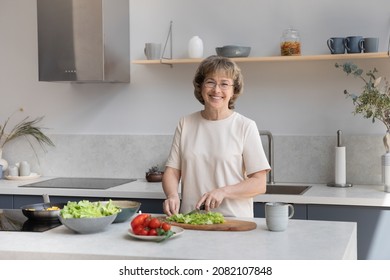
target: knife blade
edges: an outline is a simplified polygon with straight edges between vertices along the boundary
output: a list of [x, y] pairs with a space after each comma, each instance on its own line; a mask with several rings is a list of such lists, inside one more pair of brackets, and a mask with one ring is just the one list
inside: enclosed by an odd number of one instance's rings
[[205, 212], [205, 205], [203, 204], [198, 208], [200, 209], [196, 208], [193, 210], [189, 212], [184, 214], [185, 215], [190, 215], [196, 213], [200, 213]]

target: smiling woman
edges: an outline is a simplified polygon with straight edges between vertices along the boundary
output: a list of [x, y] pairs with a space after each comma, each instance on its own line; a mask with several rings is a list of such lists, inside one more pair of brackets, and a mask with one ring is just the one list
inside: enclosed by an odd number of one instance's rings
[[[203, 110], [191, 114], [182, 118], [177, 126], [163, 178], [163, 188], [167, 198], [164, 202], [164, 212], [170, 216], [179, 212], [186, 213], [204, 204], [206, 212], [212, 210], [222, 213], [224, 216], [253, 217], [253, 197], [265, 192], [266, 182], [266, 173], [271, 169], [263, 150], [256, 123], [233, 110], [235, 102], [243, 89], [243, 79], [240, 68], [229, 58], [217, 56], [210, 56], [201, 62], [197, 70], [193, 81], [195, 98], [205, 106]], [[178, 185], [181, 180], [181, 186], [182, 200], [180, 201], [178, 193]]]

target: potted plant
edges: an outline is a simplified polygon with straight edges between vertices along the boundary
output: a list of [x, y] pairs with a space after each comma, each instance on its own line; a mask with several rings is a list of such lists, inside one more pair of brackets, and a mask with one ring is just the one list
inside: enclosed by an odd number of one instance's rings
[[353, 114], [362, 114], [364, 118], [371, 119], [373, 123], [377, 120], [383, 123], [386, 128], [386, 134], [384, 137], [384, 143], [387, 154], [390, 152], [390, 86], [386, 78], [376, 76], [378, 72], [376, 68], [372, 70], [365, 72], [356, 65], [350, 62], [346, 63], [342, 64], [335, 63], [335, 67], [343, 70], [348, 75], [353, 75], [353, 76], [361, 79], [364, 83], [363, 89], [360, 95], [353, 94], [344, 89], [344, 93], [347, 98], [351, 98], [355, 107]]
[[[42, 132], [42, 128], [36, 125], [43, 119], [43, 117], [39, 117], [29, 121], [29, 117], [26, 117], [18, 123], [9, 131], [7, 131], [8, 125], [11, 118], [13, 115], [12, 113], [6, 120], [3, 125], [0, 125], [0, 163], [2, 166], [4, 171], [8, 168], [8, 163], [2, 158], [2, 154], [4, 146], [11, 141], [19, 137], [25, 137], [28, 142], [35, 152], [33, 145], [30, 141], [29, 137], [31, 137], [37, 141], [43, 149], [44, 145], [54, 146], [54, 144], [49, 137]], [[17, 111], [23, 112], [23, 108], [21, 108]]]
[[351, 98], [355, 107], [353, 114], [361, 114], [364, 118], [371, 119], [373, 123], [377, 120], [383, 123], [387, 129], [383, 141], [386, 152], [382, 157], [382, 177], [386, 192], [390, 192], [390, 86], [386, 78], [378, 76], [378, 70], [375, 68], [366, 72], [358, 67], [358, 66], [350, 62], [345, 63], [341, 64], [336, 63], [335, 67], [343, 70], [347, 75], [351, 75], [362, 80], [364, 84], [362, 91], [359, 95], [353, 94], [344, 89], [344, 93], [347, 98]]
[[161, 182], [164, 172], [160, 169], [158, 165], [156, 165], [149, 168], [150, 169], [146, 172], [146, 176], [145, 177], [148, 182]]

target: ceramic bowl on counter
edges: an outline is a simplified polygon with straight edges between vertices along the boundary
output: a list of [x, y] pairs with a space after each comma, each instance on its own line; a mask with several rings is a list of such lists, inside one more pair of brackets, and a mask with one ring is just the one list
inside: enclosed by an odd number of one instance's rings
[[216, 48], [216, 52], [218, 56], [229, 57], [229, 58], [238, 57], [248, 57], [251, 50], [251, 47], [242, 46], [230, 45], [226, 45], [228, 46], [218, 47]]
[[78, 233], [84, 234], [95, 233], [103, 231], [111, 224], [112, 224], [116, 217], [117, 217], [117, 213], [113, 215], [105, 216], [101, 217], [89, 218], [63, 218], [60, 214], [59, 219], [62, 224], [69, 229]]
[[113, 204], [121, 209], [121, 212], [118, 213], [116, 218], [113, 223], [119, 223], [127, 221], [140, 209], [141, 203], [136, 201], [124, 200], [112, 200]]

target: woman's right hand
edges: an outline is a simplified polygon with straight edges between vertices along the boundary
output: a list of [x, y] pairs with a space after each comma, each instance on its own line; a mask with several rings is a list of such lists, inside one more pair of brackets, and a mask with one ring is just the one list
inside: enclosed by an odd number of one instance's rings
[[166, 167], [163, 177], [162, 182], [163, 189], [165, 194], [167, 198], [163, 204], [163, 210], [166, 215], [170, 216], [178, 213], [180, 208], [180, 200], [178, 192], [178, 187], [181, 176], [181, 171], [177, 169], [170, 167]]
[[169, 197], [164, 201], [163, 206], [163, 210], [166, 215], [169, 216], [173, 215], [178, 213], [180, 208], [180, 200], [178, 195], [176, 196]]

